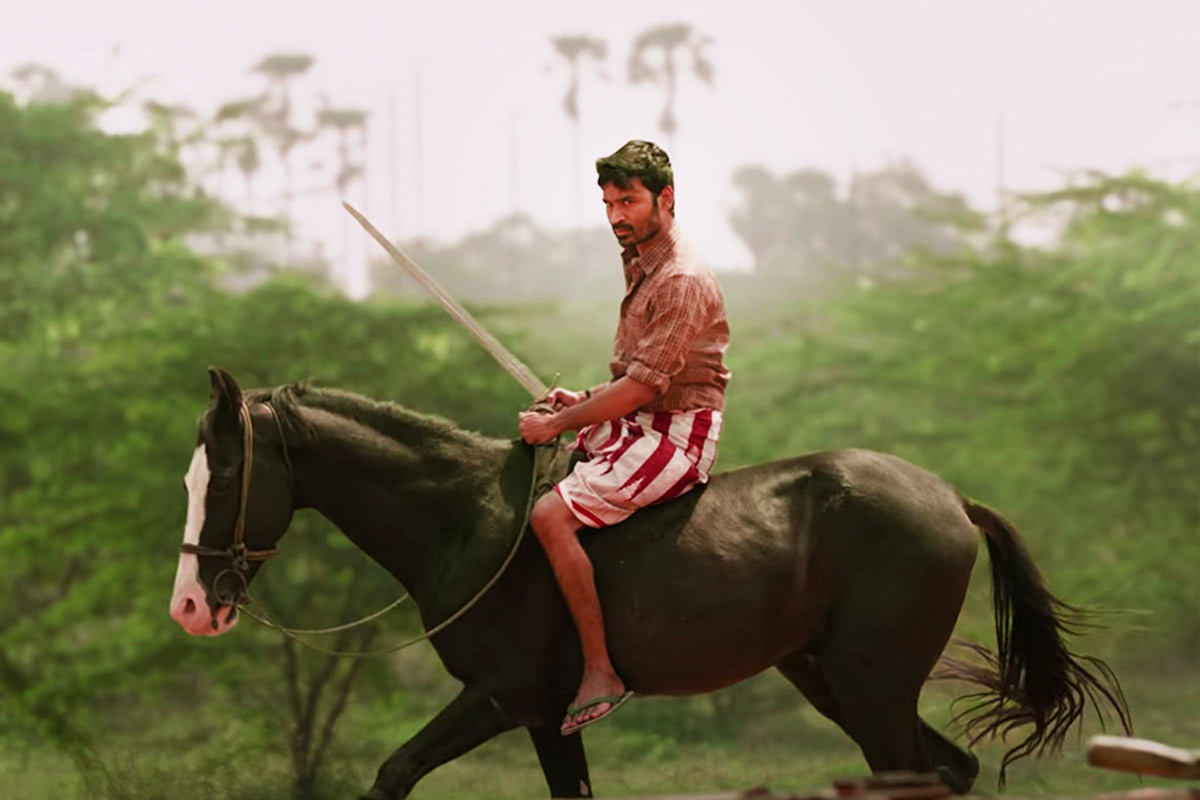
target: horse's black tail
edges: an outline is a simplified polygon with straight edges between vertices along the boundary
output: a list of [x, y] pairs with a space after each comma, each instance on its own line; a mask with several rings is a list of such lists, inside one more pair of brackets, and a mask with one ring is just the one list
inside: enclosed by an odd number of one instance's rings
[[1032, 732], [1004, 755], [1000, 771], [1000, 783], [1003, 787], [1006, 767], [1020, 757], [1058, 750], [1070, 728], [1079, 721], [1089, 703], [1103, 722], [1105, 706], [1114, 710], [1126, 733], [1132, 733], [1129, 710], [1119, 682], [1110, 667], [1098, 658], [1076, 655], [1067, 648], [1063, 637], [1087, 626], [1087, 614], [1058, 600], [1048, 588], [1014, 526], [991, 508], [966, 500], [963, 507], [969, 519], [984, 532], [991, 562], [997, 650], [994, 655], [982, 647], [973, 647], [988, 663], [983, 667], [947, 658], [938, 676], [967, 680], [982, 686], [985, 690], [963, 699], [974, 702], [958, 716], [973, 744], [998, 735], [1004, 738], [1015, 728], [1032, 724]]

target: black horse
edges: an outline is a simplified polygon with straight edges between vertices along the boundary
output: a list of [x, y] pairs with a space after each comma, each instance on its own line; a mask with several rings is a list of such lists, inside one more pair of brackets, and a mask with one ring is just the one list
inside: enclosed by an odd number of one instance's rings
[[[966, 499], [938, 477], [890, 455], [842, 449], [719, 473], [705, 486], [599, 533], [584, 533], [584, 543], [594, 565], [613, 662], [629, 687], [640, 694], [677, 695], [713, 691], [774, 666], [859, 745], [871, 770], [937, 770], [955, 791], [967, 792], [978, 773], [977, 759], [919, 719], [917, 697], [948, 641], [964, 598], [982, 530], [991, 559], [998, 647], [987, 668], [943, 659], [946, 672], [982, 686], [968, 731], [984, 736], [1026, 725], [1032, 728], [1003, 761], [1056, 748], [1087, 705], [1112, 707], [1128, 731], [1128, 713], [1117, 679], [1101, 661], [1071, 654], [1061, 638], [1073, 613], [1048, 591], [1014, 528], [994, 511]], [[190, 633], [215, 635], [233, 627], [239, 596], [287, 528], [295, 508], [315, 507], [409, 590], [428, 628], [451, 616], [493, 576], [515, 542], [529, 496], [534, 450], [524, 443], [486, 438], [443, 421], [348, 393], [293, 384], [244, 395], [229, 373], [210, 369], [214, 396], [199, 425], [198, 446], [187, 479], [190, 494], [184, 547], [171, 606], [172, 616]], [[581, 661], [577, 636], [544, 555], [528, 535], [500, 580], [462, 618], [430, 640], [448, 671], [465, 685], [458, 697], [384, 762], [367, 799], [405, 798], [422, 775], [514, 726], [528, 729], [553, 797], [589, 797], [591, 790], [581, 735], [560, 736], [559, 723], [579, 681]]]

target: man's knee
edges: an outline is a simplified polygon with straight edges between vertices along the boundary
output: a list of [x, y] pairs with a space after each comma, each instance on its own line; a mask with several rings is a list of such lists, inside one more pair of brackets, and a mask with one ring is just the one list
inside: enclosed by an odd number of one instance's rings
[[562, 499], [555, 491], [548, 491], [535, 504], [531, 512], [530, 523], [540, 540], [545, 541], [565, 535], [574, 535], [580, 525]]

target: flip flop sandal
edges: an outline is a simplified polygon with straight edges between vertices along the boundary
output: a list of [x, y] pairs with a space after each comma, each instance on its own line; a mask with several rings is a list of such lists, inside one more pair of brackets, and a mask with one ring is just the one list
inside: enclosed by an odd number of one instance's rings
[[627, 691], [622, 695], [603, 695], [577, 707], [572, 705], [567, 708], [567, 716], [572, 720], [582, 712], [608, 702], [612, 706], [601, 715], [582, 722], [566, 725], [560, 730], [564, 737], [604, 719], [619, 708], [634, 695], [634, 691]]

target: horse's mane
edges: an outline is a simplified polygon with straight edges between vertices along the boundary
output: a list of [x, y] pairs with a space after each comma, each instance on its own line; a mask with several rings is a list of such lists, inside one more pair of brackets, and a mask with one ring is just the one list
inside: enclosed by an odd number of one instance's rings
[[394, 441], [413, 446], [427, 444], [432, 440], [453, 442], [461, 446], [483, 446], [496, 443], [491, 438], [457, 427], [453, 422], [437, 416], [418, 413], [393, 402], [377, 400], [348, 391], [329, 387], [317, 387], [306, 381], [285, 384], [272, 388], [251, 390], [245, 393], [247, 402], [269, 403], [277, 413], [282, 424], [295, 434], [307, 438], [314, 435], [313, 425], [301, 415], [301, 408], [319, 409], [361, 424]]

